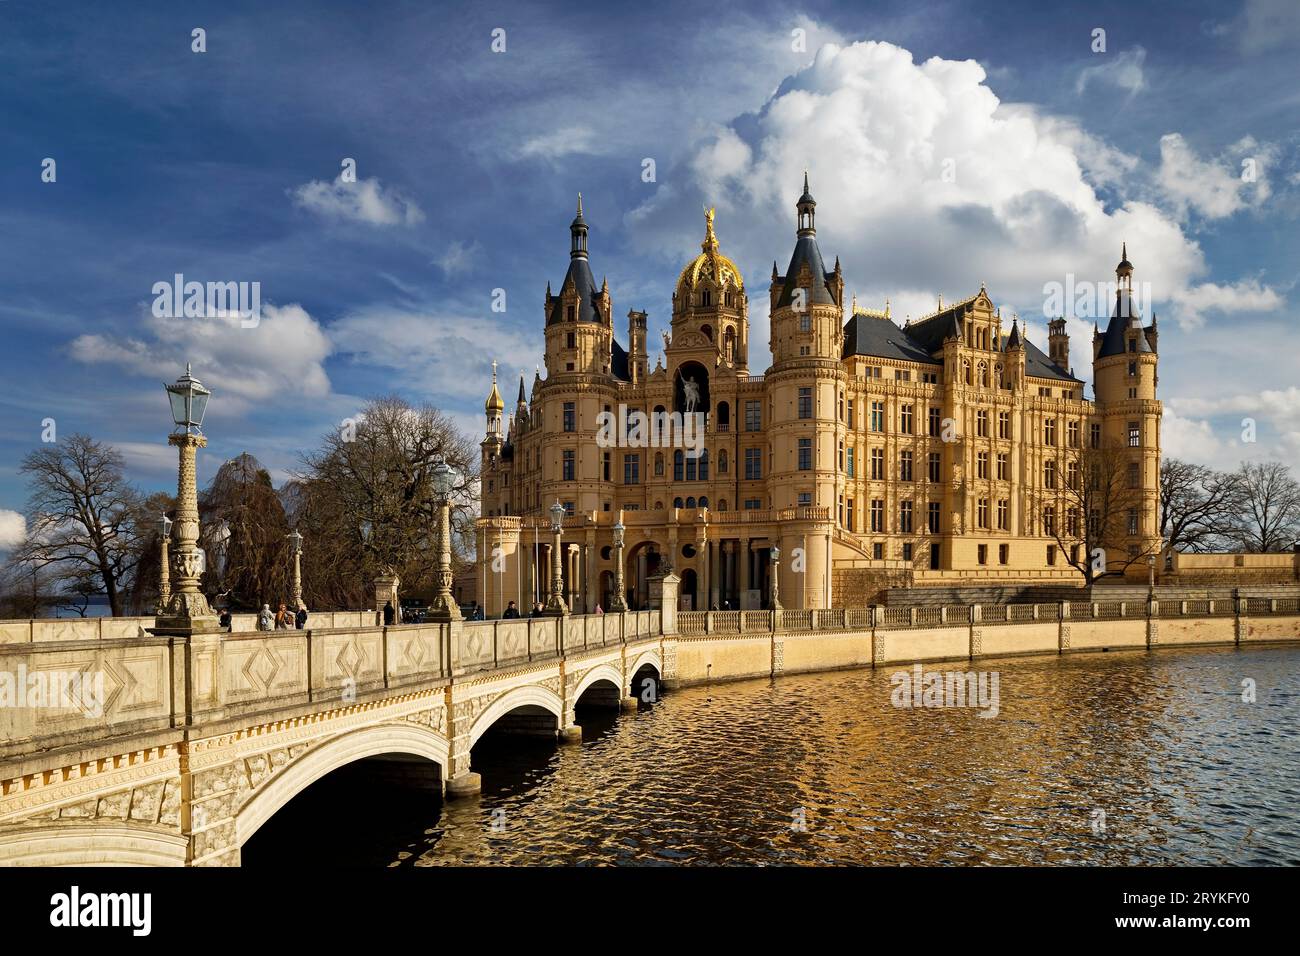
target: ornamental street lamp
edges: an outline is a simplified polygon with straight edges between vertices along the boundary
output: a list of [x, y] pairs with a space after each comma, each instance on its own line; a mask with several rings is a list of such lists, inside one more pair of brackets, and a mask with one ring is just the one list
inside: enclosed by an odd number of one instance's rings
[[199, 587], [199, 581], [205, 562], [198, 545], [200, 531], [195, 468], [196, 450], [207, 443], [200, 430], [210, 393], [191, 373], [188, 363], [186, 371], [174, 384], [164, 386], [168, 394], [175, 428], [167, 441], [179, 448], [179, 466], [174, 548], [170, 554], [170, 577], [175, 584], [156, 619], [155, 633], [180, 636], [219, 631], [217, 619]]
[[429, 608], [429, 619], [441, 622], [462, 621], [461, 612], [452, 594], [451, 546], [450, 529], [450, 495], [461, 479], [461, 475], [444, 460], [439, 459], [432, 468], [432, 484], [439, 510], [438, 533], [438, 550], [439, 560], [437, 576], [438, 590]]
[[159, 597], [155, 613], [163, 613], [167, 607], [171, 594], [169, 568], [169, 544], [172, 521], [164, 512], [161, 519]]
[[562, 523], [566, 512], [564, 507], [558, 500], [550, 507], [551, 523], [554, 540], [552, 559], [552, 576], [550, 592], [545, 610], [547, 614], [561, 616], [566, 615], [570, 612], [563, 596], [563, 576], [562, 563], [564, 559], [562, 548]]
[[301, 559], [303, 536], [295, 529], [286, 536], [290, 543], [293, 560], [293, 603], [296, 610], [305, 608], [302, 595]]
[[782, 610], [779, 598], [780, 547], [773, 545], [770, 550], [771, 560], [771, 610]]
[[610, 603], [610, 610], [616, 612], [622, 612], [627, 610], [624, 594], [624, 569], [623, 560], [625, 533], [625, 528], [620, 517], [612, 530], [616, 556], [615, 573], [615, 590]]

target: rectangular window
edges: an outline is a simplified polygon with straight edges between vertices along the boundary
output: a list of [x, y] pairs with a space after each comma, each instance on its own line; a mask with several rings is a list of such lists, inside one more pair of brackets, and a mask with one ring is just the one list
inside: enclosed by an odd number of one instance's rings
[[1138, 533], [1138, 517], [1136, 509], [1128, 509], [1127, 514], [1127, 534], [1135, 537]]
[[997, 454], [997, 480], [1002, 481], [1007, 481], [1009, 473], [1009, 456], [1003, 453]]
[[930, 534], [939, 534], [941, 530], [941, 502], [929, 502], [927, 506], [927, 525]]
[[851, 430], [855, 428], [854, 407], [854, 400], [850, 399], [847, 404], [847, 427]]
[[1140, 483], [1139, 479], [1140, 473], [1140, 469], [1138, 463], [1134, 462], [1129, 462], [1127, 468], [1127, 484], [1130, 489], [1138, 488]]
[[884, 480], [884, 449], [874, 448], [870, 450], [870, 474], [871, 480]]
[[851, 446], [846, 449], [846, 473], [849, 478], [855, 477], [855, 448]]
[[799, 332], [811, 332], [811, 316], [807, 313], [800, 314], [799, 323]]
[[930, 483], [939, 483], [941, 480], [941, 454], [937, 452], [931, 452], [928, 456], [928, 479]]
[[745, 499], [743, 506], [745, 510], [758, 510], [762, 508], [762, 499], [752, 498], [754, 499]]
[[1045, 444], [1049, 446], [1055, 446], [1056, 442], [1056, 421], [1053, 417], [1045, 420], [1044, 425], [1044, 436]]
[[1056, 489], [1056, 463], [1050, 460], [1044, 463], [1044, 487], [1048, 489]]
[[883, 560], [883, 542], [873, 542], [872, 547], [872, 558], [875, 560]]
[[811, 419], [813, 416], [812, 387], [800, 387], [798, 391], [798, 419]]
[[989, 499], [983, 498], [979, 498], [977, 504], [977, 528], [988, 528], [989, 512]]
[[977, 437], [988, 437], [989, 431], [989, 413], [985, 410], [981, 410], [977, 412]]
[[631, 485], [639, 484], [639, 454], [626, 454], [624, 457], [624, 484]]
[[1100, 424], [1095, 423], [1090, 425], [1090, 447], [1094, 449], [1100, 448], [1101, 428]]
[[1140, 426], [1138, 422], [1130, 422], [1128, 425], [1128, 443], [1129, 447], [1139, 447], [1141, 443]]
[[1008, 530], [1009, 503], [1008, 499], [999, 499], [997, 503], [997, 527], [1001, 530]]
[[1054, 566], [1056, 562], [1056, 553], [1057, 549], [1055, 545], [1048, 545], [1046, 551], [1046, 562], [1048, 566]]
[[873, 499], [871, 503], [871, 532], [885, 532], [884, 511], [885, 503], [883, 499]]
[[798, 470], [812, 470], [812, 439], [808, 438], [802, 438], [798, 440]]
[[575, 451], [571, 449], [565, 449], [562, 453], [562, 480], [571, 481], [575, 479]]
[[989, 453], [980, 451], [977, 455], [977, 479], [987, 479], [989, 476]]
[[1043, 526], [1044, 534], [1049, 535], [1054, 535], [1056, 530], [1055, 527], [1055, 506], [1045, 506], [1043, 516]]
[[910, 404], [905, 404], [900, 407], [900, 431], [904, 434], [913, 434], [913, 414], [914, 406]]
[[900, 533], [912, 533], [913, 529], [913, 504], [910, 500], [900, 501], [899, 529]]
[[797, 496], [797, 505], [801, 507], [810, 507], [812, 504], [812, 494], [809, 492], [800, 492]]
[[602, 465], [603, 481], [611, 481], [611, 453], [607, 451], [602, 454]]
[[752, 432], [760, 431], [762, 427], [761, 401], [746, 401], [745, 406], [745, 431]]
[[871, 407], [870, 430], [874, 432], [885, 432], [885, 402], [872, 401]]
[[576, 408], [574, 402], [565, 402], [563, 405], [563, 432], [572, 432], [576, 431]]
[[902, 451], [900, 457], [899, 480], [909, 482], [913, 480], [913, 452], [909, 451]]
[[1010, 420], [1009, 412], [1003, 411], [998, 413], [998, 439], [1010, 439], [1011, 435]]
[[902, 559], [906, 562], [911, 562], [913, 558], [914, 547], [912, 542], [904, 542], [902, 546]]
[[1005, 565], [1009, 563], [1009, 544], [999, 544], [999, 563]]
[[1069, 446], [1075, 448], [1079, 447], [1079, 422], [1070, 420], [1067, 424], [1067, 439]]
[[987, 545], [981, 544], [977, 546], [977, 563], [980, 565], [987, 565]]
[[746, 448], [744, 451], [744, 476], [745, 480], [757, 480], [762, 478], [762, 450], [758, 448]]
[[846, 519], [845, 526], [848, 531], [852, 532], [856, 531], [854, 517], [854, 499], [849, 497], [846, 501]]
[[940, 437], [942, 433], [942, 412], [940, 408], [931, 406], [928, 410], [928, 434], [932, 437]]

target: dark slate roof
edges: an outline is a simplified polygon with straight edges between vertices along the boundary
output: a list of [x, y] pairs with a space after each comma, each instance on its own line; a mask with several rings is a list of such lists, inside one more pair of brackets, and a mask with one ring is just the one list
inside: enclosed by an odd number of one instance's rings
[[[1098, 358], [1127, 353], [1126, 334], [1132, 319], [1137, 319], [1140, 330], [1140, 316], [1127, 290], [1123, 289], [1117, 291], [1116, 305], [1104, 336]], [[1152, 350], [1145, 334], [1138, 334], [1136, 351], [1150, 353]]]
[[615, 379], [627, 382], [631, 381], [629, 369], [629, 359], [628, 354], [616, 340], [611, 339], [611, 373]]
[[942, 364], [939, 360], [934, 359], [924, 348], [890, 320], [859, 314], [854, 315], [845, 326], [843, 357], [854, 355], [872, 356], [931, 364]]
[[518, 395], [517, 404], [527, 404], [524, 381], [524, 377], [521, 373]]
[[1025, 355], [1025, 367], [1026, 375], [1031, 377], [1055, 379], [1068, 382], [1082, 384], [1081, 380], [1074, 377], [1055, 363], [1026, 337], [1021, 340]]
[[812, 287], [809, 291], [808, 304], [834, 304], [828, 285], [834, 274], [826, 271], [815, 236], [807, 235], [798, 238], [786, 273], [778, 280], [785, 283], [777, 307], [786, 306], [792, 303], [795, 285], [802, 267], [806, 262], [813, 277]]
[[[599, 297], [600, 289], [596, 286], [587, 258], [579, 256], [572, 258], [564, 282], [560, 284], [562, 292], [572, 278], [579, 297], [577, 321], [599, 324], [601, 320], [600, 314], [596, 306]], [[547, 320], [548, 324], [563, 320], [563, 304], [557, 294], [552, 301], [551, 313]]]

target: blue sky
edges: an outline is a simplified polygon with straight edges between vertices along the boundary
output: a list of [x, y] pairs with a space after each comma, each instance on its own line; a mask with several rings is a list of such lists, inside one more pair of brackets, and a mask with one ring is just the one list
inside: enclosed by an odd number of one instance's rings
[[[981, 282], [1044, 343], [1044, 284], [1109, 280], [1123, 240], [1159, 315], [1166, 448], [1220, 467], [1254, 456], [1300, 463], [1300, 398], [1291, 317], [1300, 253], [1300, 89], [1294, 81], [1300, 14], [1289, 0], [1230, 3], [1086, 3], [1071, 11], [1040, 3], [756, 3], [733, 8], [673, 2], [606, 9], [577, 4], [283, 3], [46, 3], [0, 0], [0, 291], [0, 540], [27, 496], [16, 466], [40, 442], [43, 419], [117, 443], [142, 488], [170, 488], [175, 469], [162, 381], [175, 379], [188, 359], [213, 392], [200, 480], [233, 454], [250, 450], [280, 477], [369, 396], [392, 393], [442, 406], [478, 433], [494, 357], [512, 399], [519, 372], [540, 362], [543, 290], [563, 278], [575, 195], [583, 192], [594, 273], [608, 276], [617, 315], [644, 308], [657, 344], [678, 270], [699, 249], [703, 204], [717, 205], [717, 236], [749, 282], [756, 370], [767, 360], [766, 284], [772, 261], [789, 259], [802, 169], [810, 169], [823, 254], [840, 257], [859, 302], [903, 317], [973, 293]], [[264, 319], [252, 330], [222, 318], [155, 319], [151, 287], [178, 272], [193, 280], [260, 282]], [[1075, 370], [1087, 378], [1089, 317], [1070, 322]], [[336, 183], [344, 158], [356, 159], [359, 184]], [[1258, 442], [1239, 440], [1245, 416], [1258, 421]], [[192, 52], [192, 29], [206, 30], [206, 53]], [[506, 290], [506, 312], [491, 311], [493, 289]], [[57, 161], [55, 183], [40, 179], [45, 158]], [[505, 52], [491, 50], [495, 29], [505, 30]], [[643, 182], [644, 159], [654, 159], [655, 182]]]

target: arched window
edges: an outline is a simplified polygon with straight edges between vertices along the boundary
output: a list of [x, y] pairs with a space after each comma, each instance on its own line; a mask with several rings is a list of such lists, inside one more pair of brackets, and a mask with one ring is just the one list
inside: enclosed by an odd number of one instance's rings
[[729, 431], [730, 417], [729, 403], [725, 402], [718, 402], [717, 411], [717, 423], [718, 431], [723, 432]]
[[656, 501], [654, 507], [655, 510], [663, 510], [664, 506], [663, 501]]
[[969, 387], [972, 383], [972, 376], [971, 367], [969, 361], [963, 361], [963, 375], [965, 383]]
[[675, 509], [679, 509], [683, 507], [683, 500], [680, 496], [673, 499], [673, 506]]
[[[701, 327], [701, 331], [707, 339], [711, 342], [713, 341], [713, 331], [711, 325], [706, 324]], [[706, 300], [704, 304], [708, 304], [707, 300], [708, 292], [704, 293]]]
[[704, 481], [708, 479], [708, 453], [706, 449], [701, 454], [699, 458], [698, 475], [698, 480]]
[[692, 510], [696, 508], [696, 502], [694, 497], [687, 497], [685, 504], [685, 508], [688, 510]]
[[706, 496], [702, 496], [699, 500], [699, 507], [706, 510], [709, 506], [709, 500]]
[[726, 474], [728, 467], [728, 458], [726, 450], [721, 450], [719, 456], [718, 465], [717, 470], [719, 474]]
[[[727, 327], [724, 333], [724, 358], [730, 360], [734, 358], [735, 350], [735, 330], [731, 327]], [[727, 298], [730, 299], [730, 293]]]
[[663, 455], [661, 452], [655, 454], [654, 473], [657, 476], [663, 476], [665, 464]]
[[697, 475], [699, 459], [688, 455], [685, 458], [685, 475], [684, 480], [689, 481], [693, 481], [697, 480]]
[[718, 509], [721, 512], [725, 512], [728, 510], [727, 499], [720, 499]]
[[684, 481], [684, 455], [683, 451], [679, 449], [674, 452], [674, 464], [673, 481]]

